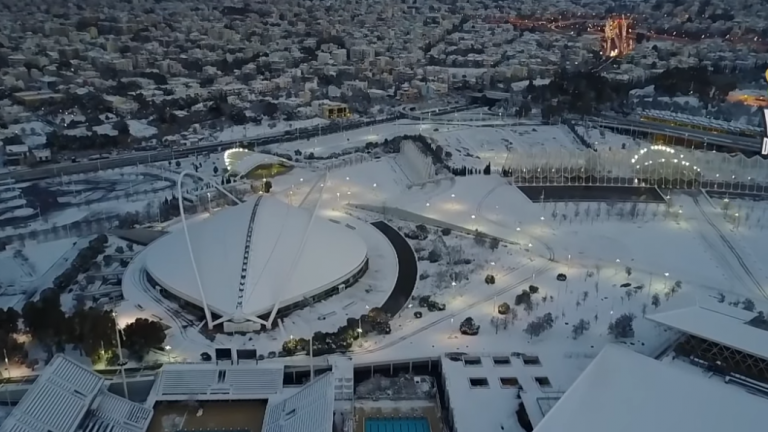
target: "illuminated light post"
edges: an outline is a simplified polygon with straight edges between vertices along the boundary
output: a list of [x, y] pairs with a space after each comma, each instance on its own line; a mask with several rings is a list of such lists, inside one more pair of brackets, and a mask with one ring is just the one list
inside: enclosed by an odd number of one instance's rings
[[125, 398], [128, 399], [127, 381], [126, 379], [124, 367], [126, 363], [123, 358], [122, 349], [122, 345], [118, 322], [117, 319], [117, 314], [113, 310], [112, 314], [114, 321], [115, 327], [115, 331], [117, 342], [119, 361], [118, 365], [120, 369], [122, 380], [124, 395]]
[[664, 288], [666, 291], [667, 285], [667, 279], [669, 275], [669, 273], [667, 272], [664, 273], [665, 279], [664, 284]]
[[168, 358], [168, 360], [169, 364], [172, 360], [171, 358], [171, 354], [170, 350], [173, 348], [169, 345], [167, 345], [164, 347], [165, 353], [166, 351]]

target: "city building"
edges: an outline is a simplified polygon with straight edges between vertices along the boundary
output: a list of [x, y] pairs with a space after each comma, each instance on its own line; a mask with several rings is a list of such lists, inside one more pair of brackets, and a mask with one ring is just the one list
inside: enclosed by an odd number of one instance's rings
[[343, 119], [351, 117], [351, 113], [348, 106], [346, 104], [338, 103], [333, 103], [327, 102], [319, 105], [319, 115], [323, 118], [329, 120], [339, 119]]
[[31, 107], [36, 106], [47, 101], [64, 99], [64, 95], [47, 90], [40, 91], [27, 91], [15, 93], [12, 95], [18, 102], [26, 106]]

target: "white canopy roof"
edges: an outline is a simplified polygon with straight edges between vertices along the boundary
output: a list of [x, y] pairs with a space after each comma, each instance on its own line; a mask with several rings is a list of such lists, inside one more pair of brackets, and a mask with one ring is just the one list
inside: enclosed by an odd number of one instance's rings
[[603, 350], [540, 423], [533, 432], [643, 432], [654, 431], [699, 432], [748, 431], [763, 430], [768, 419], [768, 400], [752, 395], [741, 389], [660, 362], [617, 345], [609, 345]]
[[[367, 252], [366, 244], [353, 230], [320, 218], [313, 218], [309, 210], [292, 206], [275, 198], [263, 196], [253, 214], [257, 200], [250, 200], [240, 205], [223, 209], [207, 219], [188, 226], [190, 239], [208, 306], [214, 312], [226, 317], [232, 317], [239, 313], [257, 316], [271, 311], [275, 303], [289, 304], [342, 282], [365, 263]], [[203, 304], [188, 251], [184, 230], [177, 230], [153, 243], [147, 250], [146, 267], [151, 276], [165, 287], [181, 297], [196, 304]], [[248, 258], [244, 260], [248, 229], [254, 215]], [[240, 282], [245, 275], [244, 289], [240, 293]]]
[[142, 432], [146, 430], [152, 417], [152, 410], [148, 408], [107, 392], [104, 386], [104, 379], [89, 368], [59, 353], [46, 368], [0, 428], [1, 432], [75, 432], [84, 428], [88, 430], [107, 430], [117, 432]]
[[714, 303], [715, 304], [699, 305], [647, 316], [647, 319], [697, 337], [704, 339], [768, 360], [768, 331], [745, 324], [758, 314], [727, 305]]
[[332, 373], [326, 373], [305, 386], [295, 394], [275, 404], [271, 399], [267, 407], [263, 428], [264, 432], [331, 432], [333, 428], [334, 392]]
[[290, 162], [285, 159], [276, 156], [237, 148], [229, 150], [224, 153], [224, 159], [227, 169], [233, 174], [242, 175], [261, 165], [272, 164], [277, 164], [291, 166]]

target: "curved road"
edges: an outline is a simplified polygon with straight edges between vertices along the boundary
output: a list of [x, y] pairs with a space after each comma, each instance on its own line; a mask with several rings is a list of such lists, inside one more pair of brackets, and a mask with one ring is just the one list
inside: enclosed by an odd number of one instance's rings
[[418, 266], [415, 253], [410, 245], [400, 232], [384, 221], [377, 221], [370, 224], [383, 234], [388, 240], [396, 252], [398, 265], [398, 272], [393, 290], [380, 308], [389, 316], [394, 318], [405, 306], [409, 302], [415, 288], [417, 280]]

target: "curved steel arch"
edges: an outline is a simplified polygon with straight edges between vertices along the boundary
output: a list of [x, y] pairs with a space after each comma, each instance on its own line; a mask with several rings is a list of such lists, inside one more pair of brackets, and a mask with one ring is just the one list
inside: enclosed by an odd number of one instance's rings
[[[287, 285], [292, 282], [294, 273], [293, 270], [302, 254], [306, 244], [307, 237], [315, 218], [319, 205], [322, 200], [322, 195], [327, 182], [328, 172], [322, 174], [311, 188], [308, 194], [315, 190], [316, 187], [319, 187], [319, 196], [317, 201], [313, 206], [309, 222], [303, 234], [301, 242], [298, 249], [292, 259], [289, 268], [291, 272], [286, 278]], [[265, 324], [267, 327], [271, 327], [281, 304], [281, 300], [276, 300], [269, 318], [266, 322], [255, 316], [245, 316], [250, 320], [256, 322]], [[248, 297], [247, 302], [254, 293], [253, 290]], [[272, 258], [271, 254], [268, 260]]]
[[214, 323], [207, 302], [200, 277], [190, 239], [187, 226], [183, 203], [182, 182], [183, 178], [188, 175], [193, 176], [210, 183], [215, 188], [239, 204], [243, 203], [223, 188], [216, 182], [194, 171], [185, 170], [180, 173], [177, 182], [177, 190], [180, 214], [183, 228], [193, 269], [198, 285], [209, 330], [213, 327]]

